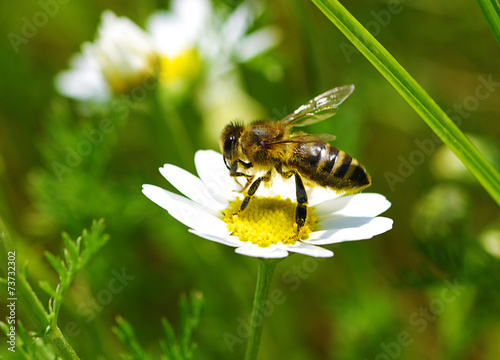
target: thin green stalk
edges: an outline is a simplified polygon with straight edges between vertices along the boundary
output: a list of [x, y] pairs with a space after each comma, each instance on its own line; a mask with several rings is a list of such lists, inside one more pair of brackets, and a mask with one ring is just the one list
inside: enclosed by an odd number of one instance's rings
[[79, 357], [71, 346], [67, 341], [58, 326], [54, 326], [56, 327], [51, 327], [45, 335], [47, 339], [55, 348], [62, 359], [67, 360], [79, 360]]
[[500, 205], [500, 175], [478, 150], [445, 113], [410, 75], [378, 41], [342, 6], [338, 0], [311, 0], [341, 31], [376, 68], [403, 97], [441, 139], [455, 154], [476, 178], [496, 202]]
[[152, 95], [152, 99], [153, 103], [155, 120], [160, 126], [156, 135], [160, 137], [159, 144], [164, 144], [163, 149], [166, 149], [169, 141], [173, 141], [177, 149], [177, 154], [181, 159], [184, 167], [190, 166], [192, 162], [193, 147], [187, 130], [176, 110], [174, 105], [162, 99], [160, 89], [156, 89]]
[[265, 303], [268, 299], [269, 290], [274, 270], [277, 264], [282, 259], [259, 259], [257, 283], [255, 293], [251, 318], [250, 331], [246, 352], [245, 360], [253, 360], [257, 359], [258, 351], [263, 327], [264, 317], [264, 308]]
[[497, 0], [476, 0], [491, 30], [499, 45], [500, 45], [500, 5]]
[[[22, 272], [19, 271], [19, 266], [16, 260], [15, 295], [11, 296], [17, 298], [19, 302], [19, 308], [22, 309], [26, 316], [25, 323], [34, 330], [39, 333], [43, 333], [47, 327], [49, 323], [48, 315], [45, 309]], [[0, 220], [0, 266], [3, 272], [3, 276], [6, 276], [7, 272], [6, 266], [9, 252], [15, 252], [9, 235], [1, 219]]]
[[40, 301], [34, 292], [29, 283], [23, 274], [18, 274], [16, 281], [16, 291], [18, 296], [20, 308], [25, 313], [26, 319], [25, 323], [38, 334], [38, 333], [43, 334], [43, 333], [49, 324], [48, 314]]

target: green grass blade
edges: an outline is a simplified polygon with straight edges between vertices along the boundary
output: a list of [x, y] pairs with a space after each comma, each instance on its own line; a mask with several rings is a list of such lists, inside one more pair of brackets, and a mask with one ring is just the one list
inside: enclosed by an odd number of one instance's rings
[[499, 45], [500, 45], [500, 5], [497, 0], [476, 0], [490, 28]]
[[341, 31], [395, 88], [441, 139], [456, 155], [479, 181], [496, 202], [500, 205], [500, 175], [438, 105], [433, 100], [411, 76], [377, 40], [336, 0], [311, 0]]

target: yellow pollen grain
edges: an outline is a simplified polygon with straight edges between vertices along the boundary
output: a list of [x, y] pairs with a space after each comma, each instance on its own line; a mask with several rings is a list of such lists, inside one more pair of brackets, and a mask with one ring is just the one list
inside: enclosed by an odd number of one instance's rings
[[297, 231], [297, 225], [295, 221], [295, 214], [296, 204], [289, 199], [282, 199], [280, 196], [263, 198], [261, 197], [254, 197], [244, 211], [239, 212], [242, 201], [240, 198], [230, 202], [229, 207], [224, 210], [224, 220], [230, 233], [244, 242], [249, 241], [262, 247], [266, 247], [281, 242], [286, 245], [294, 245], [298, 240], [307, 238], [317, 220], [312, 214], [312, 208], [308, 208], [308, 214], [305, 225], [301, 229], [299, 233]]

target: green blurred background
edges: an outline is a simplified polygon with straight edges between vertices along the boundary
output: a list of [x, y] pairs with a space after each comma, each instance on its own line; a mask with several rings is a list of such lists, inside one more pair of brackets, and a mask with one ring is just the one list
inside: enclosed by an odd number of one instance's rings
[[[355, 84], [356, 89], [334, 119], [309, 127], [310, 132], [336, 134], [335, 145], [360, 160], [373, 177], [370, 191], [384, 194], [393, 205], [384, 215], [394, 219], [394, 230], [373, 239], [333, 246], [335, 257], [323, 261], [294, 254], [278, 265], [272, 285], [286, 296], [266, 320], [260, 351], [260, 359], [498, 359], [500, 355], [500, 229], [498, 206], [440, 142], [436, 142], [429, 128], [376, 70], [310, 2], [305, 0], [273, 1], [266, 5], [255, 26], [274, 25], [282, 32], [278, 46], [235, 68], [244, 98], [208, 106], [195, 102], [199, 89], [196, 83], [168, 108], [180, 118], [192, 144], [179, 151], [174, 144], [174, 134], [148, 111], [147, 102], [131, 106], [128, 116], [60, 182], [51, 165], [55, 160], [63, 163], [68, 150], [82, 141], [82, 130], [96, 128], [107, 110], [82, 111], [78, 102], [57, 94], [52, 81], [57, 73], [68, 68], [69, 60], [84, 41], [94, 41], [102, 10], [110, 9], [142, 26], [152, 11], [169, 7], [169, 1], [71, 1], [60, 5], [58, 12], [15, 52], [6, 34], [21, 32], [24, 17], [30, 18], [41, 9], [38, 1], [2, 2], [0, 6], [0, 73], [0, 214], [15, 241], [18, 267], [27, 262], [30, 282], [45, 305], [49, 297], [37, 287], [41, 279], [56, 285], [57, 278], [42, 254], [46, 250], [60, 255], [62, 230], [75, 238], [96, 219], [104, 217], [111, 240], [78, 276], [63, 305], [58, 325], [81, 358], [117, 358], [126, 350], [111, 330], [118, 314], [130, 321], [141, 345], [156, 359], [160, 352], [158, 341], [162, 336], [160, 318], [167, 317], [176, 328], [179, 320], [178, 303], [180, 294], [199, 289], [205, 298], [205, 310], [194, 340], [198, 343], [195, 359], [242, 359], [245, 341], [229, 350], [223, 334], [238, 336], [242, 319], [248, 322], [256, 279], [257, 260], [234, 254], [232, 249], [197, 237], [140, 193], [142, 183], [149, 183], [172, 189], [156, 170], [165, 163], [176, 164], [194, 173], [193, 155], [197, 149], [218, 149], [216, 135], [224, 123], [237, 117], [248, 122], [256, 117], [278, 119], [319, 93], [344, 84]], [[453, 118], [493, 164], [499, 169], [500, 50], [475, 1], [361, 1], [343, 3], [355, 15]], [[104, 306], [91, 305], [115, 276], [113, 270], [135, 277]], [[229, 14], [241, 2], [234, 0], [211, 0], [218, 16]], [[478, 100], [477, 89], [485, 80], [493, 79], [487, 98]], [[7, 359], [13, 358], [2, 339], [0, 351]], [[75, 323], [80, 331], [71, 331], [66, 325]]]

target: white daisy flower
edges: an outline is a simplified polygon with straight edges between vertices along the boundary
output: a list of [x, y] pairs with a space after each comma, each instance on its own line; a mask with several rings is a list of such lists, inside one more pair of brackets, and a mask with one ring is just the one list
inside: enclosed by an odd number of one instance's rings
[[210, 0], [172, 0], [170, 11], [158, 11], [150, 16], [146, 27], [154, 40], [162, 57], [169, 59], [175, 58], [191, 52], [194, 48], [203, 61], [208, 63], [208, 67], [213, 76], [217, 76], [231, 68], [233, 62], [245, 62], [277, 45], [280, 39], [280, 33], [275, 26], [266, 26], [250, 33], [249, 29], [262, 10], [257, 1], [251, 4], [245, 2], [240, 5], [226, 18], [219, 16], [213, 8]]
[[145, 79], [156, 76], [159, 64], [159, 55], [152, 39], [147, 33], [129, 19], [125, 17], [118, 17], [110, 10], [103, 12], [97, 38], [93, 43], [86, 42], [82, 46], [82, 52], [74, 57], [71, 63], [71, 69], [60, 73], [55, 79], [56, 87], [62, 94], [81, 100], [107, 100], [112, 93], [126, 93], [134, 87], [142, 84]]
[[259, 258], [282, 258], [293, 252], [316, 257], [333, 257], [333, 252], [317, 245], [324, 245], [356, 240], [368, 239], [391, 229], [393, 222], [390, 218], [377, 216], [390, 207], [390, 203], [383, 195], [372, 193], [364, 193], [341, 196], [330, 190], [320, 187], [306, 188], [309, 199], [309, 216], [298, 237], [295, 222], [295, 192], [294, 183], [285, 182], [277, 175], [270, 187], [261, 186], [244, 211], [236, 214], [244, 194], [239, 192], [240, 187], [224, 165], [222, 155], [212, 150], [201, 150], [195, 154], [195, 164], [199, 178], [172, 164], [166, 164], [160, 170], [163, 176], [185, 196], [181, 196], [153, 185], [143, 185], [143, 193], [151, 200], [168, 211], [170, 215], [190, 228], [189, 231], [203, 238], [234, 247], [236, 253]]

